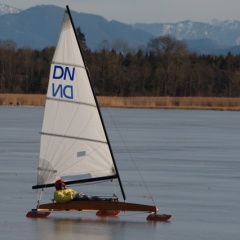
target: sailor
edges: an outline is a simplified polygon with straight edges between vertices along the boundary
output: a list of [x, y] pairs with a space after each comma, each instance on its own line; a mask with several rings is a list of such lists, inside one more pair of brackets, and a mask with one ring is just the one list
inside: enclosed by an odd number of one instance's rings
[[61, 179], [57, 180], [55, 183], [56, 192], [55, 190], [54, 195], [54, 200], [58, 203], [64, 203], [72, 200], [76, 201], [87, 200], [97, 200], [96, 196], [95, 198], [94, 196], [93, 198], [85, 194], [81, 193], [79, 193], [71, 189], [67, 188], [66, 187], [64, 181]]

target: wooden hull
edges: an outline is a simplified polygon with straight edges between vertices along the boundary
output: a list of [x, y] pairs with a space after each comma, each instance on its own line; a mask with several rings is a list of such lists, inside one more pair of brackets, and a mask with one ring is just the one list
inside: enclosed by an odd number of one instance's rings
[[38, 206], [37, 210], [40, 211], [83, 211], [100, 210], [105, 211], [109, 210], [130, 211], [148, 212], [152, 212], [156, 213], [158, 210], [156, 206], [154, 206], [139, 204], [123, 202], [113, 201], [101, 201], [97, 200], [95, 201], [72, 201], [65, 203], [56, 203], [42, 204]]

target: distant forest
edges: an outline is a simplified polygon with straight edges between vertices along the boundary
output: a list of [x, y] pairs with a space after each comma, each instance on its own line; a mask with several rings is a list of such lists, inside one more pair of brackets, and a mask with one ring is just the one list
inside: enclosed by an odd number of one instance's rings
[[[158, 37], [150, 40], [144, 50], [133, 50], [128, 48], [127, 43], [121, 41], [115, 42], [115, 47], [110, 47], [109, 43], [104, 41], [99, 45], [99, 49], [95, 51], [90, 51], [86, 45], [85, 36], [78, 27], [77, 32], [82, 48], [85, 60], [90, 73], [91, 78], [96, 94], [104, 96], [175, 96], [180, 97], [184, 96], [219, 97], [240, 97], [240, 55], [232, 55], [230, 52], [227, 56], [219, 55], [200, 55], [188, 51], [185, 42], [177, 40], [170, 35]], [[0, 93], [39, 93], [46, 94], [47, 88], [50, 66], [54, 51], [54, 47], [50, 47], [39, 50], [35, 50], [27, 48], [17, 48], [15, 43], [9, 39], [0, 41]]]

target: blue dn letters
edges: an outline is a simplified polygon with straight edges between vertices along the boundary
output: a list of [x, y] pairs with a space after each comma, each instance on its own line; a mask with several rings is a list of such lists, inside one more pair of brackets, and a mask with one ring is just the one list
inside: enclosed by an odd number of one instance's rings
[[69, 81], [67, 82], [71, 83], [73, 80], [74, 82], [75, 69], [74, 67], [70, 68], [71, 67], [63, 67], [59, 65], [56, 65], [55, 64], [52, 78], [55, 80], [52, 84], [52, 96], [54, 97], [58, 96], [57, 97], [69, 99], [73, 99], [73, 85], [69, 84], [66, 84], [62, 85], [59, 80]]

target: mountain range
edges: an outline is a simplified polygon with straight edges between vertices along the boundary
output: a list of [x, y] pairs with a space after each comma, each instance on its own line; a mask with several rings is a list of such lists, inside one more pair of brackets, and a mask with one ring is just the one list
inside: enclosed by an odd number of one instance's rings
[[[229, 52], [236, 54], [240, 53], [240, 21], [213, 21], [209, 23], [195, 22], [188, 20], [176, 23], [160, 23], [146, 24], [142, 23], [130, 24], [126, 24], [115, 20], [109, 21], [103, 17], [98, 15], [83, 13], [72, 11], [72, 16], [76, 27], [80, 27], [85, 36], [87, 45], [91, 50], [95, 50], [99, 48], [100, 44], [107, 41], [110, 45], [118, 41], [126, 43], [131, 48], [135, 49], [146, 46], [151, 38], [169, 34], [177, 39], [185, 41], [190, 51], [196, 52], [200, 54], [226, 54]], [[0, 4], [0, 40], [12, 40], [16, 43], [18, 47], [29, 47], [35, 49], [41, 49], [56, 45], [62, 21], [64, 9], [53, 5], [39, 5], [23, 10], [12, 7], [4, 4]]]

